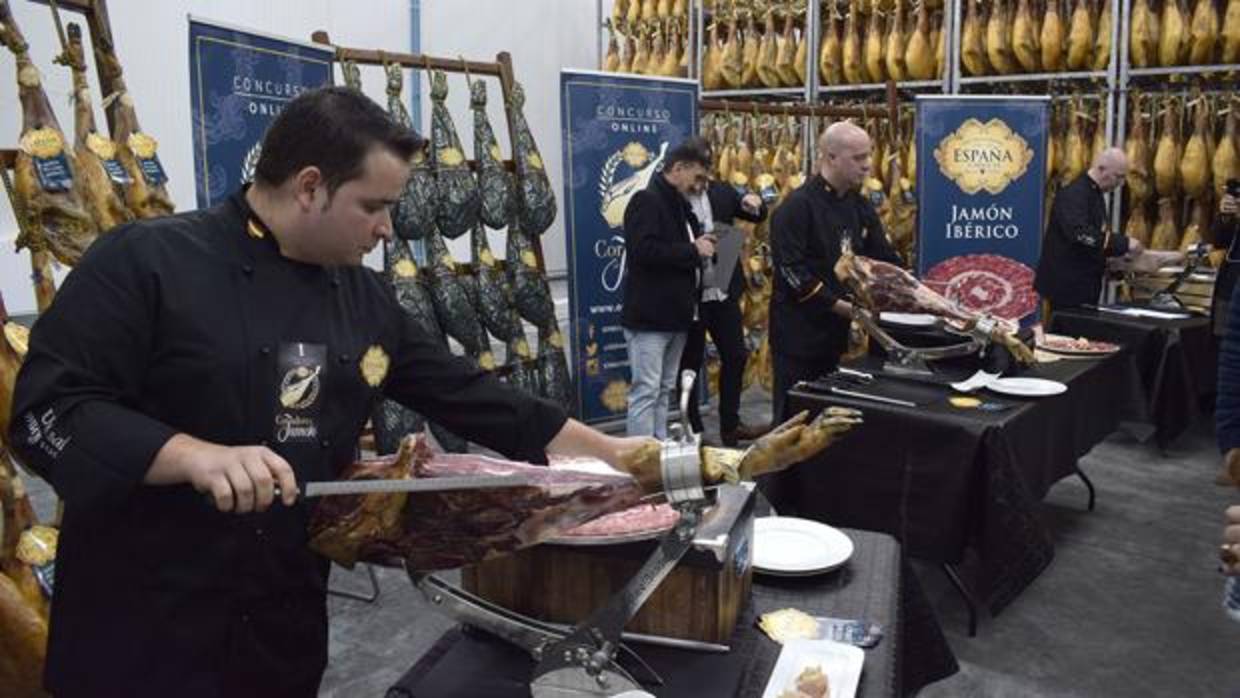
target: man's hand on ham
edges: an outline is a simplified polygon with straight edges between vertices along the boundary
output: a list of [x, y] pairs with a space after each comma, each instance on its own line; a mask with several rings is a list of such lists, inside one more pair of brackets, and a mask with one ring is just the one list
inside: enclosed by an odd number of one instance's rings
[[291, 466], [280, 456], [264, 446], [224, 446], [196, 439], [184, 434], [177, 434], [165, 444], [157, 454], [144, 479], [147, 485], [191, 484], [197, 492], [206, 493], [221, 512], [247, 513], [266, 510], [274, 501], [274, 486], [279, 485], [283, 502], [292, 506], [298, 494], [297, 485]]
[[616, 447], [614, 456], [608, 463], [618, 470], [629, 473], [634, 477], [645, 492], [656, 492], [662, 490], [661, 445], [659, 441], [651, 437], [616, 437]]

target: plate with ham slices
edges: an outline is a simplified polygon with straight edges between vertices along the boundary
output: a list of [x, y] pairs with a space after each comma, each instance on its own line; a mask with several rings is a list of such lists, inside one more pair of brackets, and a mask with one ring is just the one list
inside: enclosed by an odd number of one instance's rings
[[1043, 335], [1037, 343], [1037, 348], [1057, 354], [1076, 356], [1096, 356], [1112, 354], [1120, 350], [1120, 346], [1113, 343], [1081, 337], [1072, 337], [1048, 333]]

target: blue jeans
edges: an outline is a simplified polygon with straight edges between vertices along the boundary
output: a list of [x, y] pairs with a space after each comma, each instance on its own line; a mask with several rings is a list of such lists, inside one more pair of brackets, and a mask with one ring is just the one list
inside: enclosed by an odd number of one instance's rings
[[687, 332], [634, 331], [624, 328], [628, 351], [631, 381], [628, 393], [626, 427], [628, 436], [653, 436], [660, 439], [667, 438], [668, 406], [669, 400], [676, 384], [679, 362], [686, 342]]

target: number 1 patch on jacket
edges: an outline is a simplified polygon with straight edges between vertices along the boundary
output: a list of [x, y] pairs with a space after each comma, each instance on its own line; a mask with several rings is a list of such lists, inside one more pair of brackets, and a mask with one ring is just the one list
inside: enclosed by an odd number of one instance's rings
[[273, 438], [277, 444], [317, 441], [320, 436], [319, 420], [323, 399], [322, 390], [326, 376], [326, 346], [321, 344], [289, 343], [280, 345], [277, 364], [276, 406]]

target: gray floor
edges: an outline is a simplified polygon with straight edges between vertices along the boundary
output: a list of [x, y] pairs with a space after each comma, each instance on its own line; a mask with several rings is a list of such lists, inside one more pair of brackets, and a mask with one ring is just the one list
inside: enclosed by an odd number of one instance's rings
[[[1230, 503], [1240, 503], [1240, 494], [1211, 484], [1218, 462], [1208, 422], [1204, 422], [1162, 454], [1119, 433], [1097, 447], [1081, 463], [1099, 489], [1097, 511], [1085, 512], [1085, 488], [1075, 480], [1063, 481], [1049, 494], [1043, 510], [1056, 535], [1056, 559], [1045, 573], [997, 619], [984, 619], [978, 637], [967, 638], [964, 606], [935, 566], [917, 567], [963, 670], [958, 675], [923, 690], [923, 698], [1007, 697], [1240, 696], [1240, 625], [1226, 619], [1220, 605], [1222, 582], [1214, 564], [1223, 508]], [[320, 695], [338, 697], [379, 696], [452, 624], [428, 609], [401, 573], [380, 569], [381, 596], [376, 604], [332, 598], [331, 662]], [[368, 583], [363, 572], [334, 571], [334, 588], [365, 591]], [[767, 408], [765, 395], [751, 390], [743, 408], [747, 420], [759, 421]], [[33, 486], [41, 512], [48, 507], [47, 490]]]

